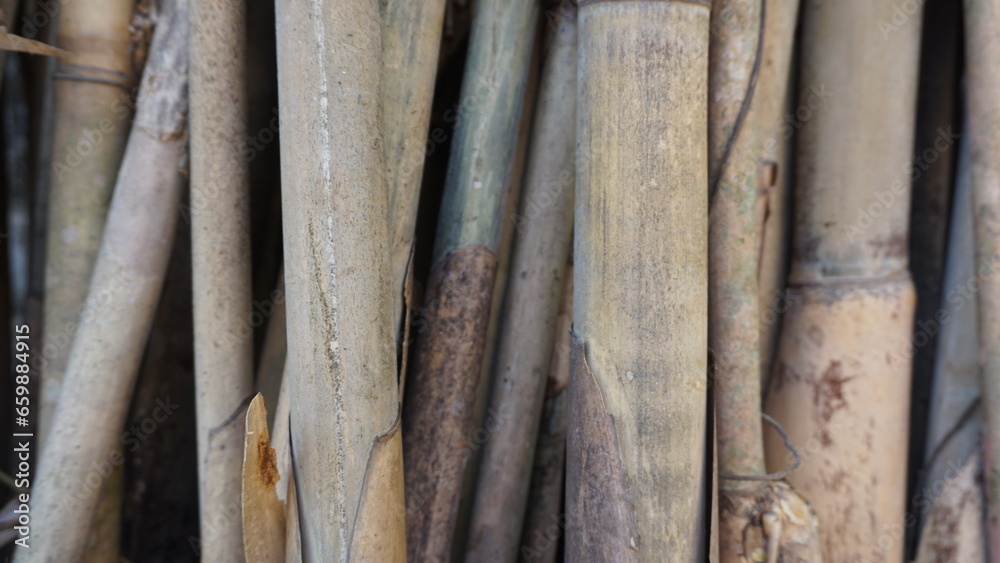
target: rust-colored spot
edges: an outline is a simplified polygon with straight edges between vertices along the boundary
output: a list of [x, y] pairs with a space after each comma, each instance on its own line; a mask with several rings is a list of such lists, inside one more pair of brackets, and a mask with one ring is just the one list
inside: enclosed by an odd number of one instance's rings
[[279, 475], [276, 460], [275, 452], [266, 439], [258, 439], [257, 444], [257, 454], [259, 462], [259, 475], [262, 482], [269, 486], [275, 485], [279, 479]]
[[836, 412], [846, 407], [847, 403], [844, 397], [844, 384], [854, 377], [845, 377], [842, 373], [841, 361], [832, 361], [818, 381], [814, 382], [814, 394], [813, 401], [823, 425], [820, 432], [819, 439], [823, 446], [828, 446], [832, 444], [832, 437], [827, 426]]

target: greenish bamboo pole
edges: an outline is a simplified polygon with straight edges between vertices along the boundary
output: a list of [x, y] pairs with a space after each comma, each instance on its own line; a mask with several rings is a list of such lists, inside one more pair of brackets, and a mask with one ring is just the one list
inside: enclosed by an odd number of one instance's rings
[[179, 168], [184, 153], [187, 73], [187, 13], [185, 0], [164, 3], [141, 89], [134, 123], [118, 177], [107, 224], [79, 328], [70, 353], [63, 389], [65, 399], [60, 401], [32, 491], [32, 548], [17, 552], [18, 562], [76, 561], [82, 556], [99, 496], [100, 486], [115, 465], [123, 463], [123, 452], [115, 448], [127, 412], [136, 375], [152, 321], [170, 253], [183, 184]]
[[253, 346], [251, 312], [251, 278], [248, 169], [243, 149], [247, 133], [246, 117], [245, 6], [242, 2], [216, 2], [212, 0], [191, 0], [189, 15], [191, 192], [193, 322], [195, 341], [195, 375], [198, 440], [201, 554], [205, 560], [237, 563], [244, 560], [242, 518], [231, 514], [231, 507], [240, 506], [245, 418], [231, 419], [253, 389]]
[[[446, 0], [415, 2], [407, 0], [381, 0], [383, 91], [383, 111], [390, 221], [391, 282], [395, 326], [399, 330], [403, 313], [403, 286], [411, 253], [426, 152], [428, 130], [445, 12]], [[396, 341], [403, 336], [400, 329]]]
[[[282, 201], [287, 319], [290, 428], [302, 552], [305, 561], [405, 561], [405, 531], [398, 393], [389, 264], [388, 204], [381, 116], [381, 72], [381, 49], [378, 5], [375, 0], [283, 2], [277, 3], [279, 94], [282, 129]], [[287, 547], [294, 553], [295, 541], [287, 541]]]
[[576, 22], [574, 11], [552, 30], [541, 81], [524, 186], [518, 213], [513, 217], [516, 228], [509, 279], [502, 314], [490, 402], [492, 419], [479, 473], [466, 556], [467, 560], [515, 561], [518, 552], [547, 375], [554, 341], [557, 315], [572, 231], [573, 164], [575, 145]]
[[[911, 151], [913, 140], [920, 30], [919, 12], [887, 38], [878, 24], [892, 19], [896, 5], [890, 0], [870, 2], [803, 3], [803, 36], [798, 104], [811, 110], [798, 118], [795, 230], [788, 297], [793, 304], [785, 314], [766, 409], [788, 432], [792, 442], [802, 450], [801, 465], [789, 481], [811, 501], [824, 532], [820, 536], [824, 561], [876, 560], [895, 561], [903, 559], [905, 495], [912, 348], [911, 333], [915, 300], [907, 265]], [[773, 471], [788, 468], [792, 457], [775, 432], [764, 435], [768, 467]]]
[[971, 154], [971, 175], [973, 210], [975, 221], [976, 272], [982, 279], [982, 286], [977, 295], [979, 311], [979, 360], [981, 369], [984, 421], [984, 482], [987, 503], [986, 522], [990, 560], [1000, 557], [1000, 415], [1000, 286], [997, 273], [1000, 258], [1000, 194], [1000, 99], [995, 95], [1000, 89], [1000, 2], [993, 0], [965, 0], [964, 5], [968, 130]]
[[95, 1], [75, 0], [60, 4], [57, 45], [74, 54], [57, 68], [53, 83], [55, 122], [53, 134], [52, 171], [49, 205], [43, 324], [45, 328], [41, 405], [39, 415], [39, 443], [44, 445], [50, 430], [67, 365], [67, 360], [100, 246], [105, 220], [129, 131], [136, 77], [132, 66], [130, 25], [134, 0]]
[[653, 0], [626, 2], [582, 1], [579, 11], [579, 60], [574, 255], [574, 336], [569, 390], [571, 419], [567, 439], [566, 558], [572, 561], [692, 561], [706, 557], [705, 484], [707, 303], [707, 101], [710, 9], [707, 2]]
[[[478, 5], [473, 23], [455, 133], [434, 246], [434, 262], [426, 296], [426, 325], [417, 338], [416, 365], [408, 383], [404, 416], [408, 553], [411, 560], [447, 558], [453, 538], [464, 467], [468, 451], [462, 444], [469, 434], [477, 383], [481, 372], [505, 206], [535, 31], [538, 4], [531, 0], [488, 0]], [[441, 409], [440, 404], [450, 404], [455, 408]]]

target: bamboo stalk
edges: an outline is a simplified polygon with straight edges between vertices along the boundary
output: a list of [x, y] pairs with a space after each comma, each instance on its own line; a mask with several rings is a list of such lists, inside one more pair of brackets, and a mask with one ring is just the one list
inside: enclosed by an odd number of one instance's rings
[[395, 327], [399, 330], [403, 312], [403, 285], [411, 253], [425, 159], [427, 138], [446, 2], [442, 0], [415, 2], [404, 0], [384, 0], [380, 2], [382, 33], [383, 111], [390, 221], [391, 283]]
[[[404, 413], [408, 558], [415, 560], [446, 558], [450, 550], [456, 522], [463, 470], [469, 451], [462, 445], [470, 430], [477, 385], [481, 371], [497, 264], [497, 254], [535, 31], [537, 3], [530, 0], [507, 2], [488, 0], [476, 6], [455, 132], [434, 247], [433, 264], [426, 295], [426, 325], [418, 337], [415, 368], [408, 386]], [[454, 405], [442, 410], [442, 404]]]
[[666, 558], [684, 562], [704, 558], [703, 511], [708, 484], [703, 482], [706, 429], [707, 239], [707, 92], [709, 5], [701, 2], [653, 1], [627, 2], [593, 1], [580, 5], [574, 277], [574, 336], [569, 390], [571, 419], [567, 439], [566, 560], [657, 561]]
[[761, 236], [758, 269], [760, 319], [761, 377], [764, 388], [771, 375], [781, 316], [787, 306], [783, 300], [788, 268], [791, 226], [792, 165], [793, 107], [795, 84], [791, 77], [796, 25], [798, 20], [800, 0], [766, 0], [764, 19], [764, 34], [753, 108], [757, 116], [755, 120], [758, 133], [758, 205]]
[[[909, 158], [912, 151], [919, 43], [919, 14], [886, 38], [876, 23], [891, 20], [895, 5], [889, 0], [863, 3], [804, 3], [799, 103], [813, 110], [801, 122], [798, 139], [795, 231], [788, 296], [793, 305], [785, 314], [766, 410], [788, 431], [791, 441], [804, 452], [801, 465], [789, 481], [811, 501], [825, 532], [821, 535], [823, 559], [828, 561], [869, 560], [897, 561], [903, 558], [907, 431], [912, 350], [910, 339], [915, 297], [907, 266], [907, 242], [909, 207]], [[788, 467], [792, 457], [774, 432], [765, 438], [768, 467], [774, 471]]]
[[[245, 420], [239, 419], [229, 426], [228, 421], [253, 389], [253, 339], [249, 317], [251, 310], [251, 284], [248, 171], [243, 149], [246, 135], [245, 5], [241, 2], [214, 2], [210, 0], [192, 0], [189, 15], [190, 37], [190, 89], [191, 199], [193, 294], [201, 536], [201, 552], [204, 559], [222, 562], [244, 561], [242, 519], [229, 514], [231, 506], [240, 506]], [[232, 425], [233, 432], [222, 431]]]
[[405, 557], [401, 452], [398, 412], [399, 408], [389, 267], [388, 200], [385, 179], [385, 154], [382, 144], [380, 73], [380, 40], [378, 5], [374, 0], [339, 2], [316, 0], [305, 2], [281, 2], [277, 5], [279, 88], [282, 140], [281, 149], [288, 359], [291, 441], [303, 559], [310, 561], [366, 560], [397, 561]]
[[966, 83], [971, 161], [971, 178], [975, 225], [976, 272], [983, 280], [977, 298], [979, 313], [979, 364], [981, 369], [984, 421], [984, 469], [987, 506], [986, 523], [990, 559], [1000, 558], [1000, 481], [994, 476], [1000, 467], [1000, 288], [996, 273], [1000, 256], [1000, 240], [995, 233], [1000, 232], [1000, 156], [1000, 101], [996, 96], [1000, 83], [1000, 2], [993, 0], [965, 0], [964, 5], [966, 48]]
[[44, 446], [50, 431], [67, 366], [67, 361], [98, 254], [106, 217], [129, 132], [136, 78], [130, 53], [131, 39], [129, 28], [134, 0], [74, 1], [60, 5], [57, 46], [74, 54], [57, 68], [53, 84], [55, 123], [53, 132], [52, 171], [49, 205], [43, 321], [46, 347], [43, 358], [42, 396], [39, 414], [39, 443]]
[[474, 501], [467, 560], [513, 561], [517, 557], [546, 382], [555, 336], [556, 322], [572, 231], [573, 162], [575, 146], [576, 26], [574, 11], [552, 30], [542, 76], [524, 188], [518, 213], [514, 216], [515, 236], [509, 280], [502, 314], [490, 403], [495, 426], [485, 444]]
[[[255, 386], [257, 391], [263, 395], [265, 405], [275, 405], [279, 404], [281, 394], [286, 388], [284, 376], [287, 354], [287, 330], [285, 300], [284, 269], [279, 271], [277, 286], [271, 294], [270, 304], [272, 308], [259, 358]], [[268, 428], [273, 429], [276, 409], [267, 412], [268, 420]]]
[[187, 16], [185, 0], [164, 4], [140, 93], [134, 125], [120, 171], [85, 309], [70, 355], [63, 388], [65, 400], [60, 401], [32, 492], [35, 540], [31, 549], [18, 551], [18, 562], [77, 560], [82, 554], [98, 497], [102, 468], [120, 464], [122, 452], [114, 448], [126, 411], [166, 270], [183, 182], [178, 169], [184, 153], [187, 72]]
[[932, 561], [947, 553], [952, 561], [985, 561], [985, 539], [982, 515], [984, 491], [976, 475], [980, 467], [980, 442], [982, 430], [982, 391], [978, 360], [978, 317], [975, 300], [967, 291], [976, 278], [974, 219], [970, 189], [969, 144], [967, 135], [963, 140], [955, 189], [944, 279], [940, 294], [944, 296], [942, 312], [936, 316], [941, 325], [935, 357], [933, 388], [927, 436], [926, 458], [921, 482], [916, 484], [915, 505], [922, 509], [914, 514], [925, 521], [914, 523], [922, 526], [917, 561]]
[[568, 417], [566, 388], [569, 378], [570, 333], [572, 329], [572, 265], [568, 264], [565, 272], [558, 316], [555, 323], [555, 339], [545, 389], [543, 406], [534, 458], [531, 481], [519, 551], [522, 560], [533, 561], [540, 563], [554, 563], [558, 554], [559, 540], [562, 536], [565, 519], [563, 508], [563, 495], [565, 468], [566, 422]]

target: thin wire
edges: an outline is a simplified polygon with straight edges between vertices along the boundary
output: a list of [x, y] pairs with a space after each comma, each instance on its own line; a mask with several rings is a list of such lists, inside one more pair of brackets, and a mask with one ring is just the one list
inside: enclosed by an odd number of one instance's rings
[[742, 475], [720, 474], [719, 477], [723, 479], [733, 480], [754, 481], [779, 481], [784, 479], [789, 475], [798, 469], [801, 463], [801, 456], [793, 445], [787, 433], [777, 421], [765, 413], [761, 413], [762, 418], [773, 426], [783, 439], [785, 447], [791, 452], [794, 457], [794, 461], [790, 467], [778, 472], [760, 475]]

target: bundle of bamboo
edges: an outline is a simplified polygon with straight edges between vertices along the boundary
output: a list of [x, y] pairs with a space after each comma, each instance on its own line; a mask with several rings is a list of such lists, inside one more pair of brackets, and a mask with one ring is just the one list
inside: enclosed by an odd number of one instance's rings
[[3, 383], [0, 482], [0, 554], [21, 561], [722, 561], [984, 561], [1000, 557], [998, 326], [997, 244], [1000, 0], [824, 2], [789, 0], [299, 0], [265, 4], [200, 0], [0, 1], [0, 136], [5, 244], [0, 246], [0, 356], [14, 371]]

